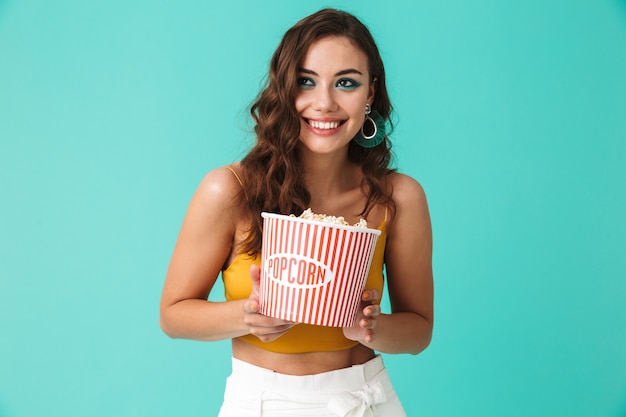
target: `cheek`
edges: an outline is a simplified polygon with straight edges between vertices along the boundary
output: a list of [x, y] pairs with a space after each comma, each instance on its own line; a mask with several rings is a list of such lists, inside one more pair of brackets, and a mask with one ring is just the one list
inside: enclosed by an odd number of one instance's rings
[[308, 100], [305, 95], [301, 93], [301, 94], [296, 95], [295, 100], [295, 107], [297, 112], [300, 113], [307, 107]]
[[367, 101], [367, 97], [364, 95], [359, 95], [359, 97], [353, 99], [349, 102], [350, 103], [346, 102], [346, 107], [348, 108], [351, 115], [356, 118], [361, 117], [364, 119], [365, 115], [365, 108]]
[[366, 101], [361, 102], [363, 103], [357, 103], [352, 106], [351, 105], [350, 111], [351, 117], [357, 121], [357, 122], [361, 123], [364, 121], [365, 117], [365, 107]]

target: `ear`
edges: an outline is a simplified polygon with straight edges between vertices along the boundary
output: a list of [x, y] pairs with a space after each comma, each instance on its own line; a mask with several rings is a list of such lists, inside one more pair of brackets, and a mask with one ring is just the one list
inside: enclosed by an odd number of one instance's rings
[[374, 77], [370, 83], [369, 88], [369, 92], [367, 100], [368, 100], [368, 103], [373, 103], [376, 91], [377, 83], [377, 77]]

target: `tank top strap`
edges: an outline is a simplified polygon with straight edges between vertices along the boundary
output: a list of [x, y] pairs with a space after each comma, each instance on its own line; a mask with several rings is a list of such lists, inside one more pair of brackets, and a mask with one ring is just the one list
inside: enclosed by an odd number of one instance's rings
[[245, 197], [248, 202], [249, 200], [249, 199], [244, 186], [243, 182], [240, 177], [234, 169], [230, 166], [226, 166], [227, 169], [231, 171], [237, 180], [240, 184]]

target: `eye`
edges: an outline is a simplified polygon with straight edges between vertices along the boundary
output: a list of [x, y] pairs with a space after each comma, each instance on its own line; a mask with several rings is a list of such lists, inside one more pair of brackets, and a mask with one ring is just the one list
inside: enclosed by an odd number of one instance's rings
[[315, 82], [311, 78], [307, 77], [299, 77], [297, 80], [297, 84], [299, 87], [306, 88], [310, 88], [315, 86]]
[[343, 78], [339, 80], [338, 80], [336, 84], [337, 88], [348, 89], [353, 89], [358, 87], [362, 84], [350, 78]]

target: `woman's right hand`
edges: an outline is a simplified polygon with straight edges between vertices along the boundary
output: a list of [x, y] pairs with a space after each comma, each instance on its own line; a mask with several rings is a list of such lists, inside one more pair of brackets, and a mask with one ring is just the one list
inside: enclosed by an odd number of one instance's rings
[[256, 265], [252, 265], [250, 269], [250, 274], [252, 282], [252, 290], [249, 298], [244, 304], [244, 323], [249, 327], [250, 333], [256, 336], [263, 342], [269, 342], [277, 339], [297, 323], [294, 322], [273, 318], [260, 313], [259, 293], [260, 283], [260, 268]]

